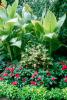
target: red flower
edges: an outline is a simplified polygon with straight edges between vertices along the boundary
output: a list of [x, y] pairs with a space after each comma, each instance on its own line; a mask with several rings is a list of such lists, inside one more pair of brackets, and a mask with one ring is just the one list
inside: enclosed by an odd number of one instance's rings
[[20, 74], [16, 73], [18, 74], [15, 74], [16, 79], [17, 78], [20, 78]]
[[8, 76], [8, 73], [4, 73], [3, 76]]
[[44, 84], [44, 82], [40, 82], [40, 85]]
[[4, 78], [0, 77], [0, 81], [4, 80]]
[[42, 80], [41, 79], [41, 77], [37, 78], [38, 81]]
[[26, 80], [26, 78], [23, 78], [22, 81], [25, 82]]
[[39, 72], [35, 71], [31, 78], [36, 78], [34, 77], [38, 75], [38, 73]]
[[38, 73], [36, 70], [34, 73], [35, 76], [39, 74]]
[[14, 73], [12, 72], [14, 72], [14, 68], [9, 68], [10, 72]]
[[67, 66], [65, 65], [63, 65], [62, 70], [67, 70]]
[[51, 76], [51, 73], [49, 72], [47, 72], [47, 76]]
[[6, 69], [7, 70], [9, 70], [8, 66]]
[[12, 82], [12, 85], [17, 85], [18, 83], [19, 82], [16, 81]]
[[8, 68], [7, 66], [6, 70], [8, 70], [13, 73], [14, 72], [14, 68]]
[[31, 78], [35, 78], [35, 77], [34, 73]]
[[53, 76], [52, 81], [55, 81], [57, 79], [54, 77]]
[[64, 78], [64, 82], [67, 82], [67, 78]]
[[30, 85], [36, 85], [38, 84], [34, 81], [29, 82], [32, 84]]

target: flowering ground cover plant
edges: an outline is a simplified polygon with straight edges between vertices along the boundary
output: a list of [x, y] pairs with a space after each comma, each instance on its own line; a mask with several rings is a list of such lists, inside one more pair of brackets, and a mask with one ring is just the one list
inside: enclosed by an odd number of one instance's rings
[[50, 66], [46, 69], [40, 68], [40, 67], [37, 69], [33, 69], [31, 65], [31, 67], [27, 66], [20, 66], [20, 64], [10, 64], [12, 63], [7, 64], [7, 65], [4, 69], [4, 71], [0, 73], [0, 81], [5, 81], [10, 84], [20, 87], [22, 87], [26, 85], [40, 86], [42, 85], [49, 88], [49, 89], [53, 87], [53, 88], [58, 87], [62, 87], [60, 88], [65, 87], [67, 86], [67, 64], [66, 66], [65, 62], [54, 62], [54, 64]]

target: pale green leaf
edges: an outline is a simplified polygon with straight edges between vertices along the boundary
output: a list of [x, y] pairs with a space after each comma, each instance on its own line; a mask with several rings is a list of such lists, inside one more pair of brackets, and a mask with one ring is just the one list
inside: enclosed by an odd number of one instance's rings
[[17, 38], [12, 38], [10, 42], [15, 43], [17, 40]]
[[50, 33], [54, 32], [55, 28], [56, 30], [57, 25], [57, 21], [55, 15], [50, 11], [48, 11], [46, 15], [44, 21], [43, 19], [43, 24], [44, 30], [45, 32]]
[[11, 19], [5, 22], [7, 23], [4, 24], [4, 28], [8, 30], [12, 29], [15, 25], [18, 25], [18, 19], [16, 18], [12, 19]]
[[14, 18], [9, 20], [5, 23], [8, 24], [14, 24], [18, 23], [18, 19], [16, 18]]
[[55, 34], [56, 33], [51, 33], [43, 35], [48, 38], [52, 39]]
[[21, 46], [22, 42], [20, 41], [14, 41], [16, 42], [12, 43], [12, 46], [15, 46], [21, 48]]
[[59, 20], [57, 24], [58, 28], [61, 28], [66, 18], [66, 14], [62, 16]]
[[4, 20], [3, 21], [7, 19], [7, 16], [6, 11], [3, 7], [3, 9], [0, 9], [0, 20]]
[[15, 17], [17, 8], [18, 6], [18, 0], [14, 0], [16, 1], [12, 4], [12, 6], [9, 5], [7, 8], [7, 13], [10, 18], [11, 18]]
[[1, 37], [0, 35], [0, 40], [3, 41], [5, 41], [7, 39], [8, 35], [2, 35]]

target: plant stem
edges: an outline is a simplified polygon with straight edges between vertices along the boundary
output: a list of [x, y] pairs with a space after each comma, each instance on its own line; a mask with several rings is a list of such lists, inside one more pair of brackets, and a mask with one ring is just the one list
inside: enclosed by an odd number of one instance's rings
[[7, 44], [7, 49], [11, 60], [12, 62], [12, 56], [10, 47], [8, 43]]

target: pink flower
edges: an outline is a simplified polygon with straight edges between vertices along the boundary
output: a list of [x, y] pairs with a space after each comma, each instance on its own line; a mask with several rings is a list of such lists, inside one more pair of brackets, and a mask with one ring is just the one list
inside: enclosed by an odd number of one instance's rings
[[67, 82], [67, 78], [64, 78], [64, 82]]
[[29, 82], [32, 84], [30, 85], [36, 85], [38, 84], [34, 81]]
[[38, 81], [42, 80], [41, 79], [41, 77], [37, 78]]
[[35, 76], [39, 74], [38, 73], [36, 70], [34, 73]]
[[13, 68], [9, 68], [10, 72], [14, 73], [12, 72], [14, 72], [14, 68], [12, 67]]
[[17, 78], [20, 78], [20, 74], [16, 73], [18, 74], [15, 74], [16, 79]]
[[4, 80], [4, 78], [0, 77], [0, 81]]
[[35, 77], [34, 73], [31, 78], [35, 78]]
[[16, 81], [12, 82], [12, 85], [17, 85], [18, 83], [19, 82]]
[[26, 78], [23, 78], [22, 81], [25, 82], [26, 80]]
[[14, 72], [14, 68], [8, 68], [7, 66], [6, 70], [8, 70], [13, 73]]
[[31, 78], [36, 78], [34, 77], [38, 75], [38, 73], [39, 72], [35, 71]]
[[7, 70], [9, 70], [8, 66], [6, 69]]
[[57, 79], [54, 77], [53, 76], [52, 81], [55, 81]]
[[65, 65], [63, 65], [62, 70], [67, 70], [67, 66]]
[[8, 73], [4, 73], [3, 76], [8, 76]]

